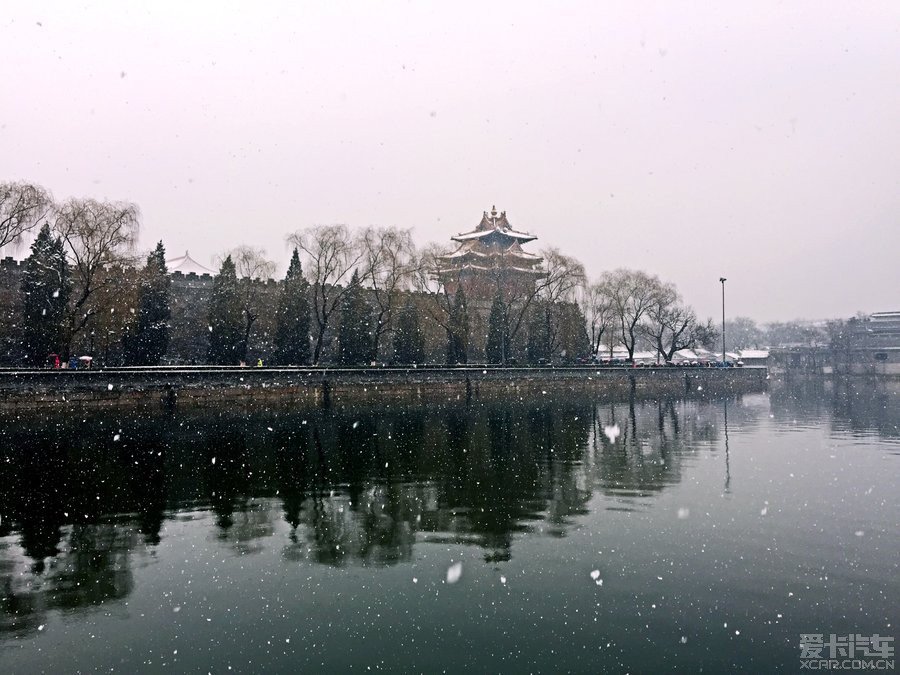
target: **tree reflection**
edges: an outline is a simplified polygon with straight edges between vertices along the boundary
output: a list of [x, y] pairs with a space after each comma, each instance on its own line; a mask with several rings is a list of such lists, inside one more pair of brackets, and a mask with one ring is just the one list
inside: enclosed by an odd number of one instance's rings
[[[35, 573], [43, 571], [44, 559], [58, 555], [61, 536], [61, 528], [65, 522], [62, 506], [57, 496], [66, 489], [66, 459], [69, 453], [67, 437], [53, 435], [33, 451], [20, 455], [21, 463], [17, 470], [8, 472], [5, 476], [10, 487], [14, 487], [19, 498], [1, 510], [7, 516], [18, 515], [22, 546], [26, 554], [34, 560]], [[7, 467], [13, 458], [7, 457]]]
[[73, 608], [99, 605], [107, 601], [124, 598], [132, 589], [133, 579], [129, 556], [138, 543], [136, 528], [110, 523], [74, 526], [67, 540], [67, 549], [55, 558], [44, 586], [48, 608]]
[[307, 557], [324, 564], [343, 565], [350, 561], [382, 565], [410, 559], [416, 539], [473, 543], [485, 549], [487, 560], [508, 560], [515, 533], [530, 531], [534, 522], [545, 519], [563, 532], [569, 516], [583, 512], [590, 493], [576, 477], [572, 463], [583, 449], [589, 433], [589, 404], [582, 404], [577, 413], [567, 411], [567, 420], [558, 419], [551, 406], [534, 409], [512, 410], [505, 406], [454, 407], [433, 415], [421, 409], [405, 409], [399, 414], [363, 420], [340, 411], [312, 416], [295, 444], [296, 452], [281, 452], [281, 474], [293, 476], [291, 481], [281, 480], [286, 518], [291, 525], [291, 544], [284, 553], [293, 560]]
[[133, 590], [133, 579], [131, 554], [138, 546], [141, 537], [135, 527], [118, 523], [105, 523], [70, 526], [57, 551], [45, 566], [28, 570], [21, 568], [21, 559], [9, 550], [0, 549], [4, 561], [0, 565], [0, 582], [3, 594], [0, 604], [0, 632], [21, 635], [36, 631], [49, 611], [93, 607], [124, 598]]
[[648, 402], [637, 402], [632, 399], [627, 406], [598, 406], [593, 423], [592, 440], [594, 472], [597, 488], [605, 494], [616, 497], [621, 508], [632, 508], [637, 499], [649, 496], [681, 481], [684, 456], [703, 444], [713, 449], [719, 433], [718, 411], [701, 402], [691, 403], [690, 415], [683, 415], [678, 408], [684, 404], [680, 401], [666, 399]]
[[49, 610], [94, 606], [126, 597], [133, 587], [130, 554], [144, 543], [158, 543], [165, 510], [165, 443], [137, 418], [127, 433], [107, 419], [85, 420], [60, 419], [48, 424], [21, 422], [2, 425], [4, 479], [0, 484], [0, 519], [7, 525], [0, 546], [0, 631], [24, 634], [35, 630]]
[[[214, 514], [211, 538], [232, 555], [253, 554], [273, 545], [286, 562], [305, 564], [387, 566], [414, 559], [417, 542], [441, 542], [477, 546], [488, 563], [510, 560], [522, 535], [566, 537], [597, 497], [609, 500], [611, 508], [630, 508], [683, 479], [685, 457], [700, 447], [717, 448], [722, 410], [719, 403], [680, 400], [597, 402], [574, 397], [554, 400], [456, 401], [435, 407], [355, 408], [191, 411], [162, 414], [94, 413], [44, 426], [20, 421], [0, 426], [1, 456], [9, 476], [0, 489], [0, 586], [3, 596], [0, 630], [29, 633], [53, 609], [90, 607], [126, 597], [132, 587], [131, 559], [136, 551], [155, 548], [166, 536], [167, 514], [199, 510]], [[616, 427], [619, 436], [604, 431]]]

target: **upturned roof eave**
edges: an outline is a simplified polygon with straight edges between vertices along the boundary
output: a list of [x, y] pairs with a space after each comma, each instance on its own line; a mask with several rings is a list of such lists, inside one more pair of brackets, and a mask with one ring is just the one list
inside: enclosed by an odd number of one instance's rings
[[466, 241], [481, 239], [486, 237], [494, 233], [522, 242], [528, 242], [537, 239], [536, 236], [512, 230], [505, 230], [497, 228], [487, 230], [477, 230], [459, 234], [451, 237], [451, 240], [462, 243]]
[[524, 251], [506, 251], [501, 253], [491, 252], [485, 252], [469, 249], [461, 249], [448, 255], [439, 257], [444, 260], [454, 260], [463, 259], [470, 256], [482, 259], [490, 259], [509, 258], [536, 263], [540, 263], [544, 258]]
[[[495, 272], [499, 268], [470, 264], [464, 264], [451, 267], [443, 268], [436, 270], [436, 274], [445, 274], [458, 272], [466, 270], [472, 270], [482, 272]], [[506, 272], [514, 272], [540, 276], [546, 276], [546, 271], [539, 269], [508, 266], [501, 269]]]

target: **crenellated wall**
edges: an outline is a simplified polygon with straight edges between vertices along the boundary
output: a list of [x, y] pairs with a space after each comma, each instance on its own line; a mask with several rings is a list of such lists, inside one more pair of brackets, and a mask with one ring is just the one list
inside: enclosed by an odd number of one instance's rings
[[[171, 320], [170, 347], [164, 361], [171, 364], [205, 363], [208, 344], [208, 306], [214, 279], [213, 275], [175, 272], [170, 275], [171, 282], [170, 291]], [[0, 260], [0, 365], [8, 366], [21, 364], [22, 306], [20, 288], [25, 269], [25, 263], [8, 257]], [[274, 314], [278, 285], [275, 279], [256, 283], [254, 289], [259, 295], [261, 310], [250, 336], [249, 355], [254, 359], [271, 354]], [[86, 339], [76, 341], [74, 348], [81, 351], [87, 350]]]
[[[215, 275], [174, 272], [170, 274], [170, 345], [162, 363], [166, 365], [205, 364], [209, 340], [208, 308]], [[0, 366], [18, 366], [23, 361], [20, 350], [22, 313], [20, 287], [25, 268], [24, 263], [6, 258], [0, 261]], [[252, 328], [248, 346], [248, 363], [255, 364], [260, 357], [267, 364], [274, 351], [273, 341], [279, 285], [275, 280], [254, 282], [252, 290], [256, 297], [259, 316]], [[446, 333], [440, 322], [431, 316], [433, 304], [426, 294], [415, 292], [403, 292], [419, 308], [420, 324], [425, 344], [425, 361], [429, 363], [444, 363], [446, 351]], [[469, 338], [469, 361], [484, 362], [491, 302], [487, 300], [473, 300], [468, 303], [470, 333]], [[336, 362], [337, 340], [341, 317], [339, 311], [334, 314], [326, 335], [323, 362]], [[377, 361], [389, 364], [393, 350], [393, 334], [388, 332], [382, 336]], [[89, 337], [85, 334], [74, 342], [73, 350], [80, 354], [91, 353]], [[513, 353], [524, 353], [525, 331], [524, 325], [514, 340]], [[402, 297], [394, 311], [399, 310], [407, 300]], [[110, 357], [108, 366], [121, 365], [114, 358]], [[311, 319], [311, 332], [316, 333], [315, 321]], [[103, 354], [96, 350], [94, 354], [101, 361]]]

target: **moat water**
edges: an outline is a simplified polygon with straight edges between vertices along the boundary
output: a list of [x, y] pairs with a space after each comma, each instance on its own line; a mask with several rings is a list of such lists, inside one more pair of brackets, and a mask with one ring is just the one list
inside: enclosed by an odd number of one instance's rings
[[800, 670], [800, 634], [900, 635], [900, 395], [895, 387], [807, 384], [739, 397], [608, 402], [547, 395], [533, 401], [449, 402], [441, 405], [319, 410], [180, 410], [167, 414], [128, 410], [0, 416], [0, 672], [442, 672], [706, 672]]

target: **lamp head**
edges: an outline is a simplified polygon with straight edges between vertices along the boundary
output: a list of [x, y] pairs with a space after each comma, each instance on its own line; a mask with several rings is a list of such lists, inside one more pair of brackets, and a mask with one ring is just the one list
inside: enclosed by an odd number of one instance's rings
[[719, 280], [720, 282], [724, 284], [724, 283], [727, 279], [723, 277], [722, 276]]

